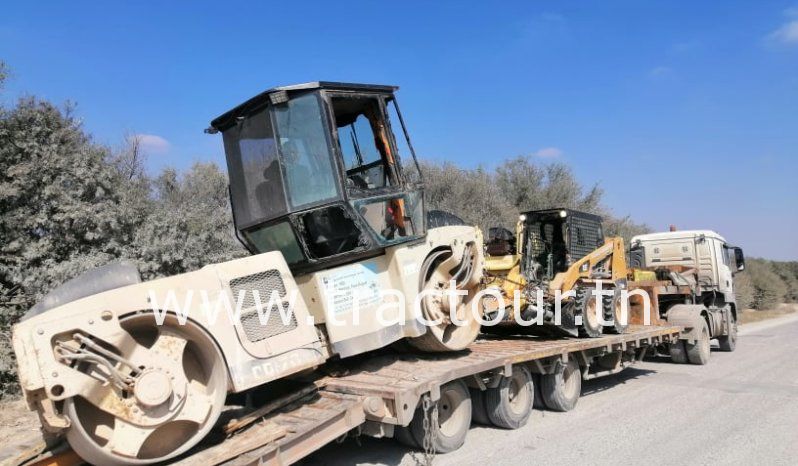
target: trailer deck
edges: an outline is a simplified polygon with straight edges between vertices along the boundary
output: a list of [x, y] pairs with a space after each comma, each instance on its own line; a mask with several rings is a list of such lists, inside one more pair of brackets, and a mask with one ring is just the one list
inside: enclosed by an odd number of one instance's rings
[[[673, 326], [631, 326], [624, 334], [603, 336], [599, 338], [546, 338], [525, 336], [507, 337], [482, 336], [465, 351], [458, 353], [407, 353], [385, 350], [339, 361], [331, 367], [325, 367], [328, 375], [318, 375], [320, 371], [304, 380], [313, 389], [303, 398], [292, 401], [257, 420], [247, 427], [215, 442], [201, 444], [175, 464], [185, 466], [236, 465], [282, 465], [294, 463], [327, 444], [355, 429], [360, 433], [375, 436], [392, 436], [394, 425], [408, 425], [422, 396], [428, 394], [433, 401], [438, 398], [441, 385], [462, 378], [477, 384], [482, 376], [510, 374], [514, 364], [527, 364], [534, 373], [546, 373], [555, 362], [574, 358], [585, 363], [598, 356], [621, 352], [634, 357], [614, 369], [583, 374], [586, 379], [617, 372], [642, 357], [647, 348], [677, 340], [681, 328]], [[8, 464], [40, 465], [47, 464], [76, 464], [57, 460], [69, 451], [60, 453], [45, 453], [29, 461]]]

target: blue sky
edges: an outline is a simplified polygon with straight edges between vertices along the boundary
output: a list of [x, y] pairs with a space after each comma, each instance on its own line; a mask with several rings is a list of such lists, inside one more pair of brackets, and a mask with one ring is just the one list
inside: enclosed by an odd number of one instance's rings
[[683, 228], [712, 228], [747, 250], [747, 254], [779, 259], [798, 259], [798, 1], [641, 2], [631, 1], [594, 2], [421, 2], [339, 2], [265, 2], [233, 8], [226, 2], [13, 2], [4, 6], [0, 24], [0, 56], [14, 71], [1, 99], [8, 101], [27, 92], [59, 102], [75, 101], [86, 128], [102, 143], [119, 144], [125, 133], [147, 134], [151, 170], [167, 165], [184, 167], [196, 160], [212, 160], [224, 165], [220, 137], [201, 133], [213, 117], [267, 87], [311, 80], [331, 80], [398, 84], [401, 105], [418, 152], [425, 158], [449, 160], [466, 167], [493, 166], [505, 158], [522, 154], [570, 163], [584, 184], [601, 183], [612, 210], [663, 230], [671, 223]]

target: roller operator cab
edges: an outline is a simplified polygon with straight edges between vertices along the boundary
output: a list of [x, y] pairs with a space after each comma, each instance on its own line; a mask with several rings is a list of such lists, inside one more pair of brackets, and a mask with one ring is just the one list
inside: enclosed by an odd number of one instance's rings
[[395, 98], [393, 86], [316, 82], [276, 88], [260, 94], [214, 120], [211, 128], [222, 131], [230, 179], [230, 191], [236, 227], [241, 242], [253, 253], [277, 250], [281, 252], [296, 275], [379, 254], [387, 247], [422, 239], [425, 234], [425, 218], [419, 172]]

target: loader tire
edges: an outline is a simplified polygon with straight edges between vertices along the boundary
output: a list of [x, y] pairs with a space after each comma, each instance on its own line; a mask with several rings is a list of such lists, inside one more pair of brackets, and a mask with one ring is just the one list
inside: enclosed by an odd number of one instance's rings
[[613, 323], [604, 329], [606, 333], [623, 334], [628, 327], [628, 315], [624, 316], [622, 310], [622, 291], [620, 288], [616, 288], [612, 296], [603, 296], [604, 312], [605, 320]]
[[669, 347], [670, 356], [673, 363], [680, 364], [685, 364], [688, 362], [684, 340], [677, 340], [670, 344]]
[[520, 366], [515, 366], [510, 377], [503, 377], [497, 387], [486, 390], [485, 395], [485, 406], [488, 417], [493, 425], [507, 429], [516, 429], [526, 425], [533, 408], [535, 391], [533, 379], [527, 368]]
[[486, 409], [484, 392], [478, 388], [470, 388], [469, 390], [471, 395], [472, 413], [472, 422], [475, 423], [488, 426], [492, 424], [488, 416]]
[[719, 347], [721, 351], [728, 352], [732, 352], [736, 349], [737, 333], [737, 323], [733, 313], [729, 311], [730, 327], [729, 334], [727, 335], [718, 337]]
[[581, 394], [581, 374], [579, 366], [574, 359], [570, 359], [566, 364], [558, 363], [554, 373], [550, 374], [545, 374], [541, 376], [541, 391], [545, 405], [551, 410], [564, 412], [572, 410], [576, 405]]
[[685, 342], [687, 357], [690, 363], [696, 365], [704, 365], [709, 362], [711, 350], [710, 347], [710, 338], [709, 329], [706, 322], [702, 318], [698, 329], [699, 337], [695, 343], [689, 343]]
[[603, 327], [600, 322], [598, 313], [603, 313], [603, 307], [600, 300], [597, 301], [592, 292], [594, 288], [586, 287], [580, 287], [576, 289], [575, 306], [575, 310], [581, 318], [581, 324], [578, 325], [578, 332], [580, 337], [588, 337], [593, 338], [602, 336]]
[[[472, 407], [469, 389], [463, 381], [458, 379], [448, 383], [440, 387], [440, 398], [435, 404], [438, 410], [438, 422], [430, 426], [433, 431], [431, 447], [435, 453], [448, 453], [462, 447], [472, 419]], [[417, 412], [409, 426], [411, 433], [418, 444], [422, 446], [425, 434], [423, 410]]]

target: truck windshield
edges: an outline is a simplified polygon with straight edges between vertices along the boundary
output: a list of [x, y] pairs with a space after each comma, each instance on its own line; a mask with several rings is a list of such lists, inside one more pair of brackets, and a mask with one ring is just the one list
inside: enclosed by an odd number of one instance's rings
[[284, 182], [290, 204], [293, 210], [338, 198], [336, 176], [333, 167], [330, 149], [327, 138], [319, 98], [315, 93], [290, 99], [286, 104], [274, 106], [274, 112], [280, 150], [284, 171]]

